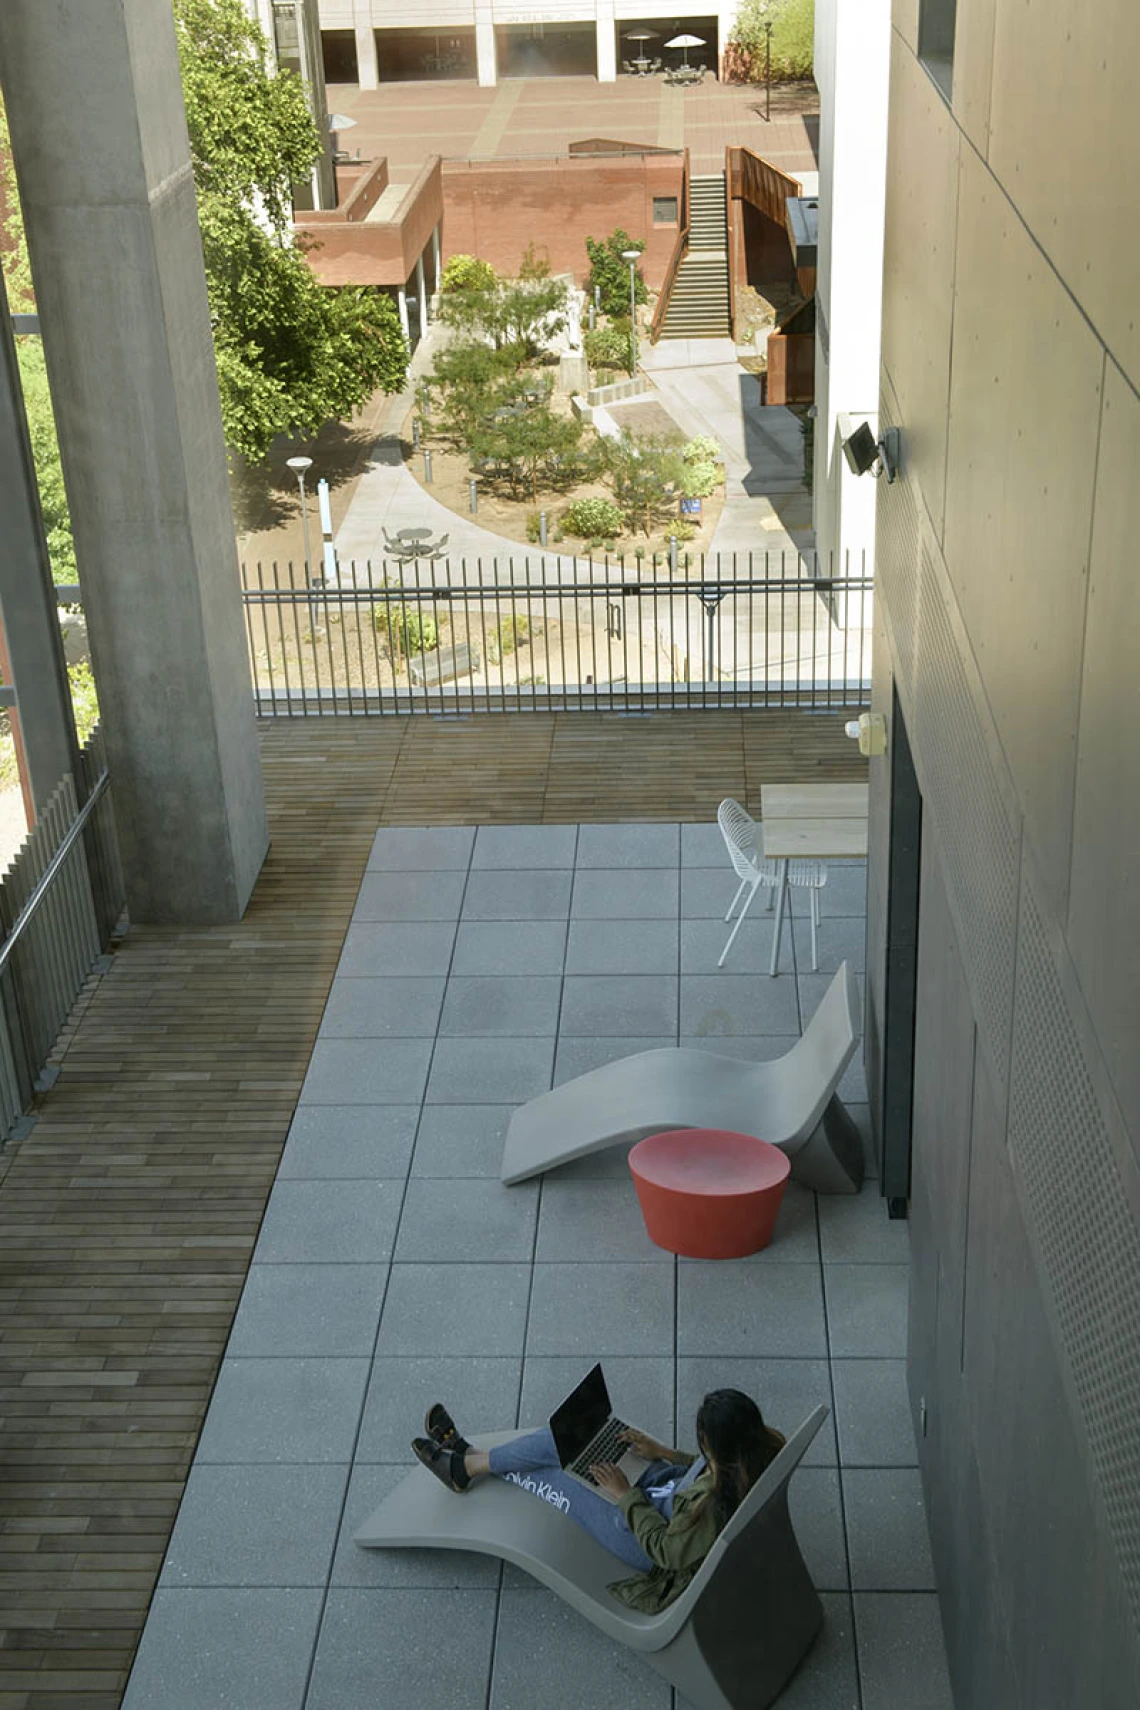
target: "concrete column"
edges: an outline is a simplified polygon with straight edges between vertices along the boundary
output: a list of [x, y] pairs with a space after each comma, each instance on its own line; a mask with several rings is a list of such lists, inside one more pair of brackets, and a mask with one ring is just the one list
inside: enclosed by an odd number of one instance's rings
[[599, 82], [615, 82], [617, 74], [616, 32], [615, 26], [613, 0], [598, 0], [596, 21], [597, 65], [597, 77]]
[[172, 14], [147, 0], [9, 0], [0, 10], [0, 63], [81, 573], [92, 658], [104, 718], [130, 913], [139, 922], [211, 923], [240, 918], [268, 847], [263, 788], [244, 635], [225, 454]]
[[397, 303], [400, 322], [404, 339], [410, 350], [411, 344], [410, 324], [408, 311], [406, 290], [404, 286], [399, 286], [397, 293]]
[[353, 14], [357, 51], [359, 88], [364, 89], [376, 89], [379, 85], [377, 52], [371, 0], [354, 0]]
[[422, 253], [417, 257], [416, 268], [416, 277], [420, 308], [421, 327], [426, 331], [430, 321], [429, 307], [425, 272]]
[[34, 813], [40, 813], [63, 774], [76, 772], [77, 748], [54, 591], [3, 278], [0, 273], [0, 541], [0, 605], [27, 771], [26, 803]]
[[432, 233], [432, 242], [434, 281], [434, 289], [438, 292], [441, 288], [442, 270], [440, 228], [438, 222]]
[[477, 11], [475, 24], [477, 73], [478, 84], [483, 87], [493, 87], [497, 85], [497, 60], [494, 27], [489, 6], [480, 6]]

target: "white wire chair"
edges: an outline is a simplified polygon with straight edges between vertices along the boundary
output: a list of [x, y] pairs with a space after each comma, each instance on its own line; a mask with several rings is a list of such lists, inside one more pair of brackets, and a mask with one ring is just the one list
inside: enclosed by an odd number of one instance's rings
[[[740, 883], [724, 918], [728, 922], [746, 889], [749, 893], [716, 965], [722, 966], [758, 889], [763, 886], [770, 890], [765, 909], [771, 910], [776, 893], [781, 884], [810, 890], [811, 966], [814, 972], [818, 967], [817, 939], [819, 920], [819, 891], [827, 882], [827, 868], [824, 862], [798, 859], [783, 861], [766, 860], [763, 854], [759, 825], [734, 798], [725, 798], [718, 807], [718, 824], [733, 866]], [[773, 944], [772, 973], [776, 972], [779, 950], [778, 941]]]

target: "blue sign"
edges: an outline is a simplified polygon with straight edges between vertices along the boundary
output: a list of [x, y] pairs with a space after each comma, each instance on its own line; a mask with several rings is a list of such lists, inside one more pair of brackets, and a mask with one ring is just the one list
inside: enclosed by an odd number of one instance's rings
[[700, 498], [682, 498], [680, 502], [680, 510], [682, 515], [701, 516], [702, 502]]

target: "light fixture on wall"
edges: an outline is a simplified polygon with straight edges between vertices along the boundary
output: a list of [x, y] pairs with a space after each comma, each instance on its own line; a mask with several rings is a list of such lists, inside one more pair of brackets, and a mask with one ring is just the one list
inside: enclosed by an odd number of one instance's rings
[[860, 476], [869, 471], [876, 479], [885, 473], [889, 485], [893, 482], [900, 466], [900, 430], [896, 427], [887, 428], [878, 439], [868, 422], [864, 421], [852, 431], [846, 432], [844, 417], [840, 417], [840, 432], [842, 436], [842, 447], [847, 463], [855, 475]]
[[878, 757], [884, 755], [887, 749], [887, 726], [885, 716], [880, 713], [864, 713], [856, 720], [848, 721], [845, 725], [845, 735], [858, 742], [860, 754], [866, 757]]

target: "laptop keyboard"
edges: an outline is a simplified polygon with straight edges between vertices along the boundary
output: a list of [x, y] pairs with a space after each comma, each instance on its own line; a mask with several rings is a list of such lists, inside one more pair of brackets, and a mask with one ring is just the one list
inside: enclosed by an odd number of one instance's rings
[[593, 1478], [588, 1469], [595, 1464], [617, 1463], [628, 1450], [630, 1445], [620, 1440], [630, 1427], [615, 1417], [610, 1419], [587, 1448], [572, 1462], [569, 1470], [596, 1486], [597, 1481]]

